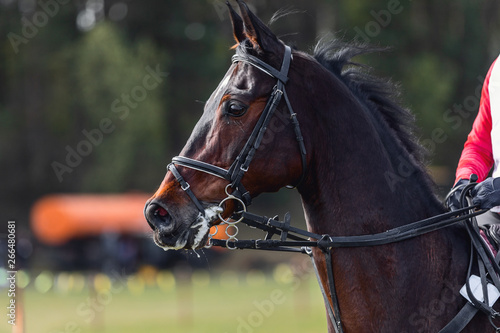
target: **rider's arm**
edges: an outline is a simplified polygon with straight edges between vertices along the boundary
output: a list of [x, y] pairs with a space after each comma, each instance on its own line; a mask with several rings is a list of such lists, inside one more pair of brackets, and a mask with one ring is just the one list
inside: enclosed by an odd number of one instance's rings
[[464, 146], [458, 165], [456, 173], [456, 178], [455, 183], [461, 179], [468, 179], [472, 173], [477, 174], [479, 183], [486, 178], [494, 163], [492, 148], [491, 134], [492, 124], [489, 93], [488, 89], [490, 76], [494, 65], [493, 63], [487, 75], [483, 85], [481, 98], [479, 112], [474, 122], [473, 127]]

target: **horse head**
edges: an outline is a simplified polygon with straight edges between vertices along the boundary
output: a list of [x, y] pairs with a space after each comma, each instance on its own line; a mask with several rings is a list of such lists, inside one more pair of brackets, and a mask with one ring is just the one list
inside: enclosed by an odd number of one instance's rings
[[305, 150], [297, 119], [291, 108], [290, 101], [286, 93], [285, 86], [291, 90], [287, 84], [292, 56], [290, 48], [281, 42], [260, 19], [249, 10], [245, 3], [238, 1], [241, 16], [228, 4], [236, 46], [232, 64], [222, 80], [205, 105], [204, 112], [179, 156], [174, 157], [160, 186], [145, 206], [145, 216], [154, 233], [155, 244], [165, 249], [196, 249], [206, 245], [210, 227], [219, 223], [250, 204], [251, 199], [261, 193], [276, 191], [287, 185], [296, 185], [304, 175], [305, 165]]

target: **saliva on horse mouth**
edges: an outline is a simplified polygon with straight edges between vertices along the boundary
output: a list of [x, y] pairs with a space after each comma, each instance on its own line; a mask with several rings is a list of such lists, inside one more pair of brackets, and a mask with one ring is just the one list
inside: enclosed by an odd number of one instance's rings
[[200, 211], [195, 222], [186, 230], [180, 234], [174, 246], [169, 246], [162, 243], [159, 229], [155, 231], [153, 238], [155, 244], [165, 250], [178, 250], [182, 249], [189, 250], [195, 250], [204, 247], [207, 243], [209, 232], [213, 222], [217, 219], [218, 215], [224, 210], [219, 206], [211, 206], [205, 209], [205, 213], [203, 216]]

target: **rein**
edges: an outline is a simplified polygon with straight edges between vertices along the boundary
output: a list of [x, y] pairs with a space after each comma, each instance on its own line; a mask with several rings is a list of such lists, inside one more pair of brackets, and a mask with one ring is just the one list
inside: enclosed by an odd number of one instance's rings
[[[467, 278], [465, 287], [469, 300], [462, 309], [439, 333], [460, 333], [476, 314], [480, 310], [487, 315], [496, 332], [500, 332], [500, 328], [496, 327], [492, 320], [500, 318], [500, 314], [493, 309], [488, 299], [487, 287], [491, 279], [496, 287], [500, 291], [500, 269], [498, 265], [500, 261], [500, 254], [493, 258], [479, 232], [475, 217], [486, 212], [488, 210], [476, 210], [478, 206], [468, 206], [460, 209], [391, 229], [381, 233], [357, 236], [333, 236], [316, 234], [290, 225], [290, 213], [285, 213], [283, 222], [273, 218], [257, 215], [244, 211], [235, 216], [236, 221], [223, 223], [235, 228], [235, 232], [229, 234], [226, 229], [227, 240], [212, 238], [217, 232], [217, 225], [215, 232], [209, 235], [209, 244], [205, 247], [220, 246], [231, 250], [240, 249], [248, 249], [291, 252], [307, 254], [311, 258], [324, 300], [328, 304], [327, 311], [336, 333], [343, 333], [340, 309], [336, 290], [332, 264], [331, 252], [333, 248], [364, 247], [376, 246], [399, 242], [423, 235], [465, 221], [466, 228], [471, 238], [471, 254]], [[237, 240], [238, 228], [234, 225], [241, 222], [252, 228], [260, 229], [266, 233], [264, 239], [248, 240]], [[328, 281], [328, 290], [325, 290], [320, 278], [318, 268], [314, 260], [312, 250], [313, 246], [320, 249], [325, 257], [326, 270]], [[484, 299], [478, 299], [470, 284], [472, 273], [473, 261], [475, 257], [479, 267], [481, 283], [483, 290]], [[476, 184], [471, 184], [464, 192], [471, 188]], [[272, 239], [276, 235], [280, 239]], [[332, 302], [328, 300], [329, 295]]]
[[[320, 235], [298, 228], [290, 226], [290, 214], [286, 213], [283, 222], [275, 219], [257, 215], [247, 212], [241, 212], [241, 216], [238, 220], [250, 227], [259, 229], [267, 232], [265, 239], [229, 241], [211, 238], [210, 243], [213, 245], [230, 248], [245, 249], [258, 249], [297, 252], [308, 252], [303, 249], [299, 250], [289, 247], [317, 247], [321, 249], [326, 249], [356, 247], [368, 247], [388, 244], [406, 240], [434, 231], [444, 228], [479, 215], [487, 211], [485, 210], [470, 212], [476, 206], [470, 206], [464, 208], [432, 217], [388, 230], [384, 232], [370, 235], [350, 236], [338, 236]], [[271, 239], [275, 235], [281, 236], [279, 240]]]
[[[500, 318], [500, 313], [496, 312], [489, 303], [487, 288], [490, 284], [488, 280], [492, 280], [496, 288], [500, 290], [499, 267], [500, 255], [494, 259], [480, 235], [475, 217], [487, 211], [467, 204], [465, 195], [476, 183], [471, 183], [462, 191], [462, 204], [463, 208], [392, 229], [378, 234], [355, 236], [333, 236], [317, 234], [290, 226], [290, 213], [285, 214], [284, 221], [248, 213], [245, 207], [251, 204], [251, 196], [241, 182], [260, 144], [269, 123], [282, 98], [284, 98], [299, 147], [302, 164], [302, 174], [298, 184], [304, 179], [306, 171], [306, 151], [298, 120], [290, 103], [285, 87], [291, 62], [293, 58], [290, 47], [285, 45], [285, 51], [280, 71], [263, 61], [238, 49], [232, 59], [233, 63], [246, 62], [277, 80], [265, 107], [244, 147], [228, 169], [201, 161], [182, 156], [174, 157], [168, 167], [181, 187], [191, 199], [202, 216], [206, 215], [204, 206], [193, 193], [190, 187], [175, 166], [181, 166], [209, 174], [229, 181], [225, 191], [228, 196], [219, 203], [220, 213], [226, 200], [236, 200], [243, 209], [233, 214], [232, 218], [224, 219], [219, 213], [218, 217], [228, 226], [226, 233], [228, 239], [224, 240], [212, 238], [217, 232], [210, 234], [207, 247], [216, 246], [233, 249], [251, 249], [296, 252], [307, 254], [312, 260], [327, 308], [328, 314], [336, 333], [344, 333], [333, 272], [331, 252], [333, 248], [375, 246], [403, 241], [465, 221], [466, 228], [471, 238], [471, 258], [465, 287], [469, 300], [462, 309], [439, 333], [456, 333], [462, 331], [479, 309], [487, 315], [496, 332], [500, 331], [492, 322], [492, 318]], [[264, 239], [250, 240], [237, 240], [238, 228], [236, 224], [241, 223], [267, 232]], [[325, 257], [326, 270], [328, 281], [328, 292], [323, 286], [312, 253], [312, 248], [319, 248]], [[469, 282], [475, 257], [479, 269], [483, 299], [478, 299]], [[280, 239], [272, 239], [276, 234]]]

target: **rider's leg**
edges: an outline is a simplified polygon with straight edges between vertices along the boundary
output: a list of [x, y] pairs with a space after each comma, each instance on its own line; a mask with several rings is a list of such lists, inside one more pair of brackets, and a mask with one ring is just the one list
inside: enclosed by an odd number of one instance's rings
[[478, 225], [480, 226], [500, 224], [500, 214], [489, 211], [476, 217]]

